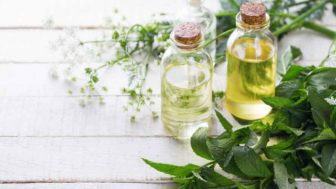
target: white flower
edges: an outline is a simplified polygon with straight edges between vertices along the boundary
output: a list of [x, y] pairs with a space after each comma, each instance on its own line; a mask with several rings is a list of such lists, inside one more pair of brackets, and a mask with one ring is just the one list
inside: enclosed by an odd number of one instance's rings
[[332, 105], [336, 105], [336, 98], [332, 96], [324, 99], [328, 104]]

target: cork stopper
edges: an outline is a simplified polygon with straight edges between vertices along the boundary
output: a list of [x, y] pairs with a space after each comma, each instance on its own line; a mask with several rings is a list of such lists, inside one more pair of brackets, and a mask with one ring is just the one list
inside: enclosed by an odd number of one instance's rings
[[263, 3], [259, 3], [247, 2], [248, 3], [243, 3], [240, 7], [240, 12], [243, 22], [249, 25], [260, 25], [265, 23], [266, 21], [266, 8], [264, 4]]
[[183, 45], [187, 48], [187, 46], [191, 46], [190, 49], [193, 46], [198, 45], [202, 37], [201, 27], [197, 24], [195, 23], [188, 22], [184, 23], [181, 23], [174, 27], [174, 40], [179, 43]]

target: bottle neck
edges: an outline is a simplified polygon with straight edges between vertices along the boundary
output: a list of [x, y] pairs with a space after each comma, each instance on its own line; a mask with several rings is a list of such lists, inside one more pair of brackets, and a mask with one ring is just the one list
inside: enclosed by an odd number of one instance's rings
[[248, 32], [256, 32], [268, 30], [270, 26], [270, 18], [268, 14], [266, 14], [266, 19], [264, 23], [256, 25], [251, 25], [246, 23], [242, 20], [241, 15], [239, 12], [236, 17], [236, 27], [243, 31]]

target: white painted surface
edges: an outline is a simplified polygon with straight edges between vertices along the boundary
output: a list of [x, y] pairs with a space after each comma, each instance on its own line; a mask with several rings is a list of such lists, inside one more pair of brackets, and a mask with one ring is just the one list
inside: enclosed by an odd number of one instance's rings
[[[129, 122], [127, 114], [122, 111], [122, 107], [127, 101], [127, 97], [120, 94], [120, 88], [127, 85], [126, 74], [117, 68], [111, 69], [102, 74], [102, 85], [106, 85], [111, 89], [104, 95], [106, 104], [101, 106], [96, 104], [83, 108], [78, 104], [81, 96], [75, 89], [73, 96], [68, 96], [66, 90], [73, 87], [61, 79], [57, 81], [50, 78], [49, 72], [54, 63], [63, 62], [58, 69], [63, 70], [67, 65], [60, 56], [50, 49], [50, 43], [56, 40], [64, 31], [42, 29], [42, 22], [49, 17], [53, 18], [58, 26], [77, 26], [91, 29], [89, 30], [75, 30], [81, 39], [94, 39], [104, 31], [91, 28], [103, 25], [105, 17], [113, 17], [113, 11], [116, 7], [122, 14], [129, 18], [128, 23], [143, 22], [148, 20], [152, 14], [160, 12], [173, 13], [184, 3], [180, 0], [143, 0], [139, 1], [131, 0], [87, 0], [83, 1], [75, 0], [34, 0], [26, 1], [14, 0], [8, 1], [0, 0], [0, 135], [0, 183], [0, 188], [19, 189], [17, 188], [37, 189], [41, 188], [60, 189], [76, 188], [105, 189], [109, 188], [128, 189], [138, 188], [145, 189], [168, 189], [176, 187], [168, 181], [168, 176], [158, 173], [144, 164], [140, 159], [143, 157], [158, 161], [182, 164], [190, 162], [198, 163], [202, 161], [193, 154], [188, 143], [175, 140], [164, 129], [158, 120], [152, 120], [148, 111], [141, 112], [137, 122], [133, 123]], [[282, 50], [290, 44], [300, 47], [304, 52], [304, 58], [301, 64], [317, 64], [326, 55], [330, 40], [311, 32], [303, 31], [296, 31], [287, 36], [279, 45]], [[159, 74], [157, 67], [151, 67], [148, 86], [154, 88], [154, 93], [159, 94]], [[300, 188], [313, 189], [323, 189], [328, 188], [318, 182], [306, 183], [300, 182]], [[336, 28], [335, 17], [329, 14], [322, 21], [331, 28]], [[217, 68], [216, 80], [220, 82], [222, 88], [224, 75], [224, 66]], [[213, 10], [218, 10], [218, 2], [214, 0], [209, 0], [206, 5]], [[154, 96], [157, 110], [159, 105], [159, 98]], [[83, 69], [87, 64], [79, 65], [78, 71]], [[218, 133], [221, 128], [215, 127], [213, 133]]]

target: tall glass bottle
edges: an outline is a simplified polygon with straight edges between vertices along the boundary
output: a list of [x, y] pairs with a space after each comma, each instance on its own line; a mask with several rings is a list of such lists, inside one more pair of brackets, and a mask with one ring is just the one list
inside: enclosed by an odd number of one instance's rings
[[210, 120], [212, 105], [212, 73], [213, 67], [211, 58], [206, 51], [200, 48], [203, 38], [200, 26], [194, 23], [182, 23], [177, 25], [171, 35], [172, 46], [168, 48], [163, 57], [161, 64], [161, 118], [164, 125], [172, 134], [178, 138], [188, 138], [200, 127], [208, 127]]
[[[204, 35], [204, 40], [206, 41], [210, 39], [212, 39], [216, 37], [216, 17], [214, 13], [205, 7], [203, 5], [204, 0], [186, 0], [187, 2], [187, 6], [178, 13], [176, 23], [180, 23], [191, 22], [196, 23], [200, 25], [203, 31]], [[213, 60], [215, 60], [216, 52], [216, 43], [214, 42], [207, 47], [206, 50], [209, 54]]]
[[245, 120], [254, 120], [262, 118], [271, 112], [271, 107], [263, 103], [261, 97], [274, 96], [275, 92], [276, 65], [277, 61], [277, 48], [276, 39], [274, 38], [269, 30], [270, 21], [269, 16], [266, 12], [266, 7], [261, 3], [243, 3], [240, 8], [240, 12], [236, 18], [236, 24], [237, 28], [231, 35], [228, 40], [227, 49], [227, 60], [228, 64], [227, 77], [227, 84], [225, 106], [230, 113], [239, 118]]

